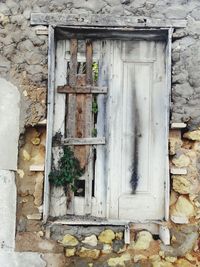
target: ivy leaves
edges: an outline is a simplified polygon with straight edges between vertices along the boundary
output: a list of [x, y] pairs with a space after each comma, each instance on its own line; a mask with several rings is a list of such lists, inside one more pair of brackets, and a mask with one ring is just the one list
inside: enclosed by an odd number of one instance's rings
[[77, 158], [75, 158], [73, 151], [67, 146], [63, 148], [63, 154], [60, 159], [58, 163], [58, 167], [57, 169], [53, 168], [49, 175], [49, 179], [51, 183], [57, 187], [60, 186], [65, 186], [70, 185], [71, 189], [75, 191], [74, 182], [76, 180], [82, 176], [84, 172], [84, 170], [80, 168], [80, 163]]

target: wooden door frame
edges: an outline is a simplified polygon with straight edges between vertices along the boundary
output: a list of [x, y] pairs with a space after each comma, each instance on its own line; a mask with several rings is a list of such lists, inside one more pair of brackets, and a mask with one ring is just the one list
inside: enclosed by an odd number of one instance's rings
[[[59, 33], [77, 31], [77, 27], [68, 26], [56, 27], [49, 24], [48, 39], [48, 75], [47, 118], [47, 132], [46, 145], [45, 168], [44, 190], [43, 213], [43, 220], [45, 224], [48, 220], [49, 212], [49, 192], [50, 194], [49, 174], [51, 169], [52, 155], [53, 119], [54, 110], [55, 70], [55, 58], [56, 36]], [[166, 104], [169, 111], [166, 120], [168, 126], [169, 126], [170, 103], [171, 87], [171, 48], [173, 28], [169, 27], [163, 29], [157, 28], [152, 29], [144, 28], [134, 29], [130, 27], [125, 29], [120, 27], [105, 28], [105, 33], [102, 37], [102, 28], [98, 27], [87, 26], [88, 27], [78, 27], [80, 34], [85, 31], [87, 33], [92, 31], [96, 32], [96, 37], [113, 38], [126, 39], [131, 36], [131, 38], [135, 39], [156, 40], [160, 36], [166, 35], [166, 93], [169, 97], [168, 101]], [[168, 157], [166, 157], [166, 165], [167, 174], [166, 172], [165, 191], [165, 220], [167, 221], [169, 218], [169, 197], [170, 189], [169, 170], [169, 166]], [[166, 127], [166, 136], [169, 136], [169, 128], [170, 127]], [[166, 141], [166, 147], [168, 145]], [[168, 147], [166, 148], [168, 152]]]

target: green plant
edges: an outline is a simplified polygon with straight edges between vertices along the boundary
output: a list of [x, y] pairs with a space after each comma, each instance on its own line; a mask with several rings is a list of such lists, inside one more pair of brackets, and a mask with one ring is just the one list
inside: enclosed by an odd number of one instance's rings
[[74, 156], [74, 152], [67, 146], [66, 145], [63, 149], [63, 154], [59, 160], [58, 164], [58, 168], [53, 168], [49, 175], [49, 179], [51, 183], [57, 187], [60, 186], [64, 186], [66, 191], [67, 190], [71, 190], [75, 191], [76, 189], [74, 185], [74, 181], [81, 177], [83, 175], [84, 171], [85, 170], [81, 169], [79, 160]]
[[94, 128], [92, 130], [92, 137], [97, 137], [97, 130], [98, 129]]
[[92, 64], [93, 78], [96, 83], [98, 80], [98, 72], [99, 72], [98, 68], [98, 64], [99, 63], [95, 62]]
[[92, 104], [92, 113], [97, 114], [98, 112], [98, 106], [96, 98], [94, 98]]

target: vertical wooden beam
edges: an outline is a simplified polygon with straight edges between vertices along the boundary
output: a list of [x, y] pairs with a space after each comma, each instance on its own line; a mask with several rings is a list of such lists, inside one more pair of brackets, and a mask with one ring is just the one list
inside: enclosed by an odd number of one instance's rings
[[[92, 146], [88, 147], [85, 148], [88, 152], [88, 158], [87, 173], [85, 179], [85, 210], [86, 214], [90, 214], [91, 213], [92, 195], [92, 190], [93, 170], [93, 159], [94, 155], [93, 154], [93, 150]], [[91, 40], [86, 40], [86, 82], [88, 85], [92, 85], [92, 73], [93, 55], [93, 51], [92, 44]], [[86, 136], [91, 137], [92, 127], [93, 127], [92, 108], [92, 103], [93, 99], [91, 94], [86, 94], [86, 115], [85, 119], [86, 125], [86, 133], [85, 131]]]
[[71, 39], [70, 42], [70, 56], [71, 54], [70, 61], [70, 71], [69, 82], [70, 86], [74, 86], [76, 85], [77, 73], [77, 57], [78, 43], [77, 39]]
[[[68, 108], [67, 121], [67, 137], [75, 137], [76, 121], [76, 95], [72, 94], [69, 94], [68, 97], [68, 105], [67, 110]], [[70, 70], [69, 79], [69, 85], [73, 87], [76, 86], [77, 80], [77, 60], [78, 44], [78, 40], [76, 39], [71, 39], [70, 42]], [[69, 192], [70, 196], [67, 196], [70, 198], [70, 202], [67, 204], [69, 205], [67, 209], [68, 214], [74, 214], [74, 196], [73, 192]]]
[[54, 93], [55, 71], [55, 45], [54, 28], [50, 25], [48, 29], [49, 33], [48, 38], [48, 83], [47, 104], [47, 131], [46, 144], [45, 165], [45, 169], [44, 188], [43, 209], [43, 219], [44, 223], [46, 223], [49, 213], [49, 201], [50, 199], [49, 194], [50, 190], [49, 179], [49, 174], [51, 170], [52, 150], [52, 145], [53, 125], [54, 103]]
[[[106, 217], [106, 198], [107, 194], [106, 193], [107, 187], [106, 164], [106, 145], [98, 145], [96, 148], [96, 153], [95, 176], [95, 196], [97, 200], [97, 205], [96, 212], [95, 216], [100, 217]], [[99, 86], [108, 86], [109, 75], [108, 71], [108, 67], [110, 62], [109, 53], [110, 45], [109, 41], [99, 41], [101, 46], [100, 53], [98, 83]], [[99, 94], [97, 97], [98, 108], [97, 123], [97, 137], [104, 137], [105, 135], [106, 108], [106, 95]]]
[[92, 41], [90, 40], [86, 40], [86, 82], [88, 85], [92, 85], [93, 80], [92, 73], [93, 56], [93, 52]]
[[170, 184], [169, 169], [168, 142], [169, 135], [170, 119], [170, 113], [171, 93], [171, 56], [172, 44], [172, 40], [173, 28], [170, 28], [168, 31], [168, 39], [166, 47], [166, 108], [168, 109], [166, 113], [166, 145], [166, 167], [165, 165], [166, 171], [165, 191], [165, 220], [167, 220], [169, 219], [169, 215], [170, 195]]

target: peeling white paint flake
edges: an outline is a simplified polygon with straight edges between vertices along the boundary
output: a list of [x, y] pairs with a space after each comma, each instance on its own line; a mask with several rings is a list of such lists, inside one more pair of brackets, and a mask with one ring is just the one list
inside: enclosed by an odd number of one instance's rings
[[19, 135], [19, 123], [20, 105], [19, 107], [20, 99], [20, 95], [18, 89], [12, 84], [4, 79], [0, 78], [0, 169], [9, 170], [17, 170], [18, 141]]

